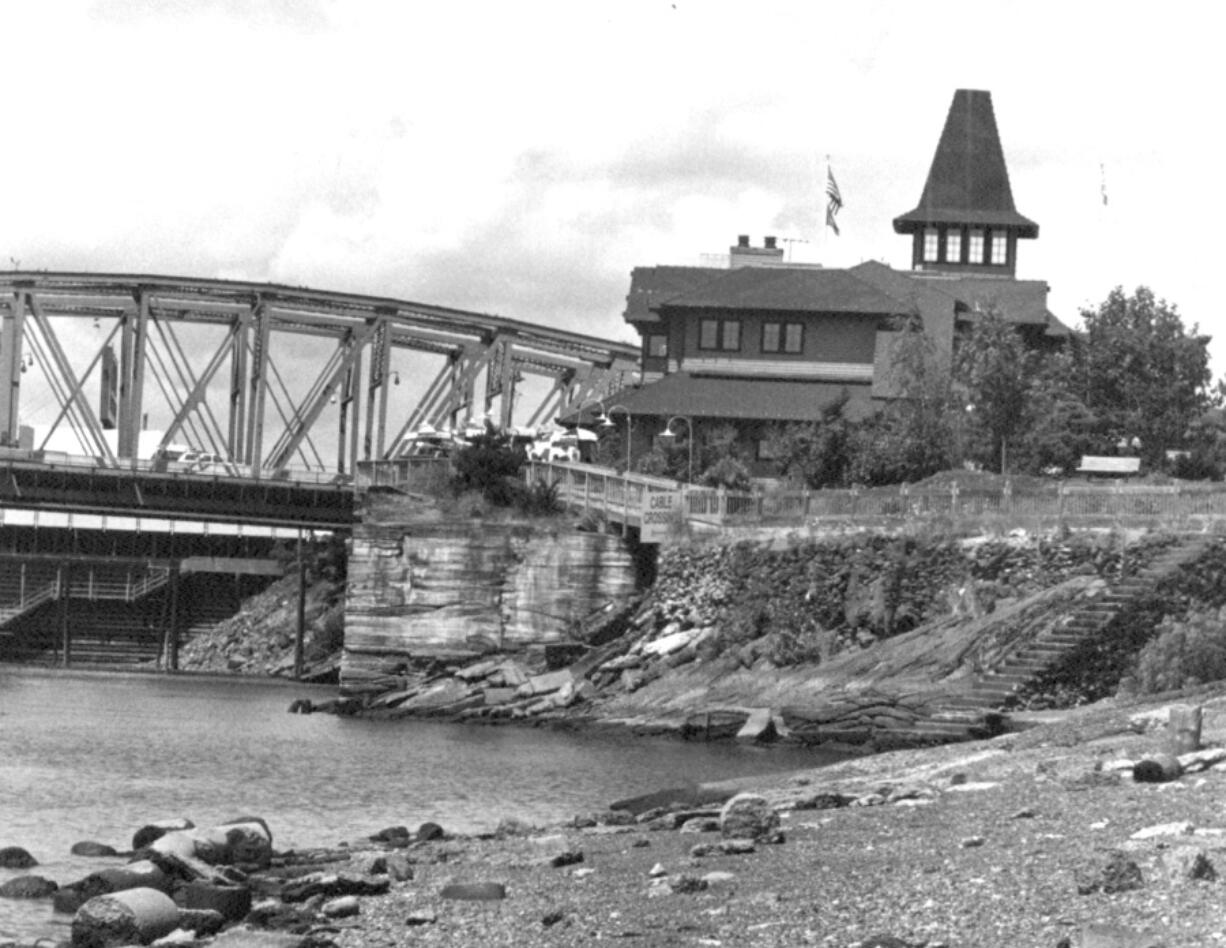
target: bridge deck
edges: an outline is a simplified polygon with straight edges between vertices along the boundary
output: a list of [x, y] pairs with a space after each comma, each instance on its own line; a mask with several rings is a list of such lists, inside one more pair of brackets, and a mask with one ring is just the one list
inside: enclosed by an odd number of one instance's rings
[[351, 484], [158, 472], [138, 467], [122, 469], [81, 464], [47, 464], [34, 461], [0, 460], [0, 506], [5, 508], [184, 519], [324, 529], [347, 529], [355, 521], [353, 490]]

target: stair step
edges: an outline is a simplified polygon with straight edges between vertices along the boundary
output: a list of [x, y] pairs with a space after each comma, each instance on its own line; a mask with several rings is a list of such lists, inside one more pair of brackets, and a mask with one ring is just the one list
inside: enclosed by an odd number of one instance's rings
[[1037, 660], [1029, 661], [1022, 659], [1008, 661], [998, 668], [997, 673], [1001, 675], [1028, 674], [1032, 676], [1048, 670], [1053, 663], [1046, 660]]

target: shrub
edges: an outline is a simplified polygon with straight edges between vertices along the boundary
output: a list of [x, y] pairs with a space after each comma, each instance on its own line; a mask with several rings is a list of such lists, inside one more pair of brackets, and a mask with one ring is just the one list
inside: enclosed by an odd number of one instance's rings
[[471, 491], [479, 491], [488, 503], [503, 507], [510, 506], [516, 502], [515, 484], [525, 457], [505, 439], [490, 435], [475, 437], [470, 444], [456, 452], [454, 460], [455, 473], [452, 486], [453, 494], [458, 497]]
[[730, 456], [726, 456], [721, 458], [705, 471], [700, 478], [700, 482], [703, 486], [712, 487], [721, 487], [732, 490], [744, 491], [751, 487], [748, 469], [738, 460]]
[[539, 480], [530, 486], [522, 485], [516, 496], [515, 503], [518, 510], [525, 514], [539, 516], [559, 513], [563, 508], [558, 495], [558, 484]]
[[1192, 612], [1182, 620], [1164, 619], [1158, 628], [1156, 636], [1138, 654], [1134, 676], [1140, 693], [1153, 693], [1174, 690], [1195, 684], [1216, 681], [1226, 678], [1226, 607]]

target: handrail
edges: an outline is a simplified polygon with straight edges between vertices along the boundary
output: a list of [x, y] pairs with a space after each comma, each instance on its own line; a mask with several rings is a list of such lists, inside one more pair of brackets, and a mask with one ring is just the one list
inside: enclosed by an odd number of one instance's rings
[[58, 598], [60, 589], [58, 578], [53, 578], [47, 585], [32, 593], [27, 594], [23, 591], [19, 599], [10, 605], [0, 606], [0, 624], [6, 623], [20, 616], [45, 602]]
[[903, 485], [874, 488], [804, 490], [784, 489], [730, 490], [691, 485], [649, 475], [620, 473], [595, 465], [565, 462], [532, 462], [524, 476], [530, 481], [546, 478], [557, 488], [559, 499], [585, 512], [592, 512], [629, 525], [639, 524], [643, 491], [666, 490], [678, 493], [681, 520], [700, 527], [740, 527], [767, 524], [785, 525], [834, 523], [875, 524], [964, 517], [1049, 522], [1053, 525], [1109, 525], [1126, 521], [1204, 525], [1208, 521], [1226, 521], [1226, 486], [1194, 484], [1096, 484], [1057, 482], [1019, 489], [1008, 479], [1000, 487], [949, 485]]
[[[655, 491], [674, 494], [678, 522], [701, 528], [839, 524], [872, 525], [930, 521], [941, 518], [995, 518], [996, 522], [1091, 526], [1158, 522], [1203, 527], [1209, 522], [1226, 521], [1226, 485], [1046, 482], [1019, 487], [1009, 479], [998, 485], [900, 485], [887, 487], [807, 490], [763, 488], [739, 491], [688, 484], [668, 478], [615, 470], [581, 462], [529, 460], [523, 471], [526, 483], [551, 483], [563, 504], [626, 526], [640, 526], [646, 497]], [[429, 488], [430, 479], [449, 476], [449, 461], [444, 458], [405, 458], [357, 463], [358, 490], [385, 487], [402, 489]]]

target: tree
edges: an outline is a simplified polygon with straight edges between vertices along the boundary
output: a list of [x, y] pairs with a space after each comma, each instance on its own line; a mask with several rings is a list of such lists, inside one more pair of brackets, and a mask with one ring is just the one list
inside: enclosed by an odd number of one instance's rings
[[1031, 388], [1030, 381], [1040, 355], [1029, 349], [1015, 327], [996, 311], [989, 311], [976, 320], [969, 331], [955, 342], [954, 374], [966, 397], [966, 428], [972, 439], [977, 433], [986, 444], [978, 450], [978, 459], [988, 467], [997, 467], [1002, 474], [1008, 471], [1009, 445], [1024, 425], [1027, 400]]
[[1196, 324], [1187, 330], [1174, 305], [1156, 298], [1149, 288], [1141, 286], [1129, 297], [1117, 286], [1098, 307], [1081, 311], [1087, 337], [1084, 352], [1084, 401], [1099, 420], [1104, 449], [1122, 440], [1139, 439], [1141, 456], [1151, 468], [1163, 465], [1166, 450], [1182, 446], [1190, 425], [1217, 401], [1211, 392], [1208, 347], [1210, 337], [1199, 334]]
[[856, 426], [851, 441], [848, 477], [854, 483], [881, 484], [916, 481], [949, 467], [958, 455], [957, 421], [961, 408], [955, 393], [947, 359], [942, 359], [934, 341], [924, 330], [920, 317], [916, 314], [903, 324], [894, 345], [891, 360], [891, 381], [897, 397], [874, 416]]
[[1032, 371], [1029, 376], [1021, 429], [1018, 433], [1011, 463], [1019, 471], [1041, 473], [1055, 469], [1067, 473], [1075, 469], [1083, 455], [1094, 453], [1094, 442], [1097, 420], [1082, 400], [1078, 367], [1081, 363], [1074, 341], [1070, 341], [1066, 347], [1057, 351], [1038, 354]]
[[808, 488], [841, 487], [848, 483], [848, 473], [851, 461], [850, 450], [853, 425], [845, 415], [845, 409], [851, 397], [845, 388], [835, 401], [823, 407], [819, 419], [814, 422], [801, 422], [784, 425], [772, 432], [768, 442], [771, 453], [777, 459], [782, 473], [791, 479], [803, 483]]

